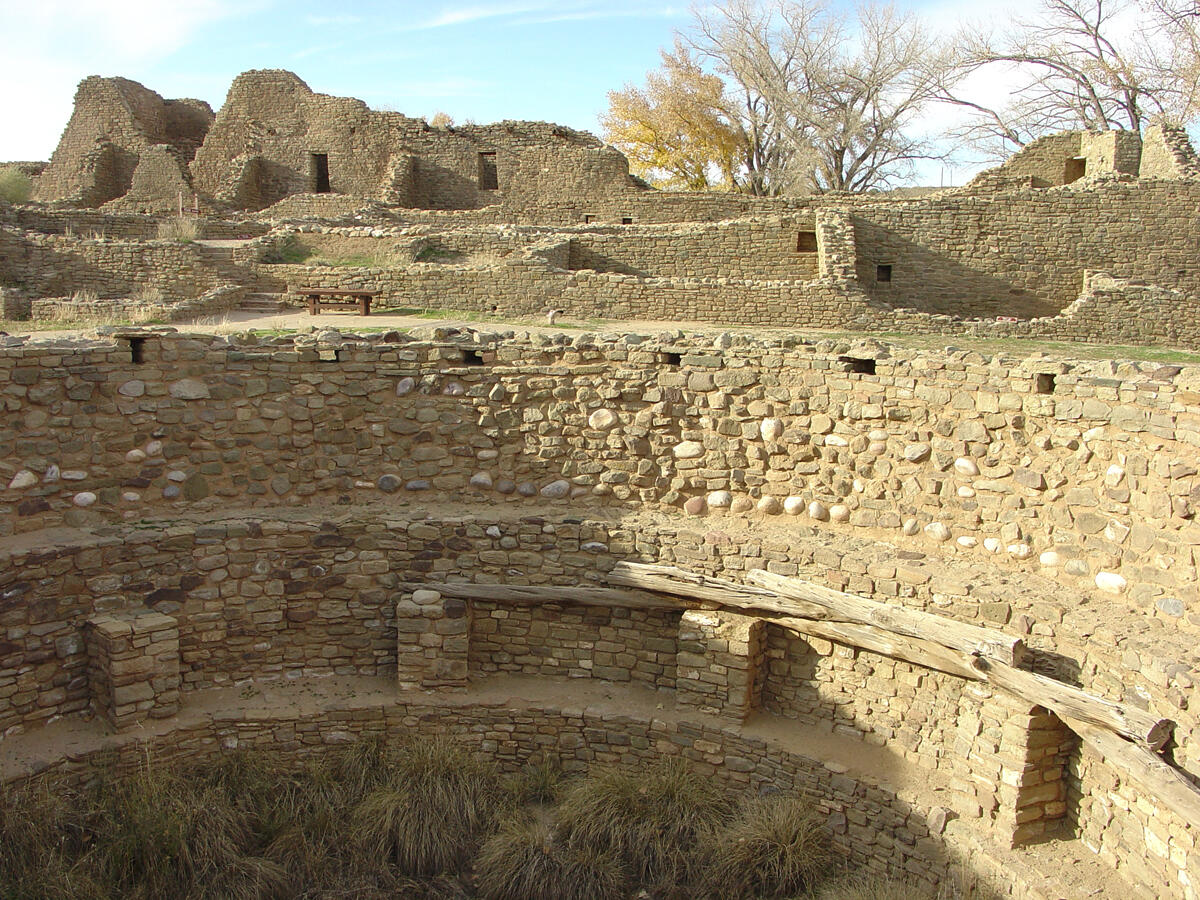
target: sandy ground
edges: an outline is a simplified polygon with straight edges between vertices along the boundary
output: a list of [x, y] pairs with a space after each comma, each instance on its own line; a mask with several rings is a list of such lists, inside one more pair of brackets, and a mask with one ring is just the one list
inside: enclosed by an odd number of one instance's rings
[[[227, 333], [250, 330], [286, 331], [333, 328], [343, 332], [352, 332], [363, 329], [375, 330], [444, 327], [470, 328], [477, 331], [502, 333], [508, 331], [548, 334], [563, 333], [629, 334], [634, 333], [653, 335], [666, 331], [712, 334], [735, 331], [751, 331], [756, 334], [788, 331], [794, 333], [795, 329], [742, 328], [705, 322], [638, 320], [586, 321], [560, 317], [552, 327], [543, 319], [528, 318], [509, 321], [456, 318], [435, 318], [379, 312], [366, 317], [351, 313], [331, 311], [315, 316], [291, 307], [286, 312], [275, 313], [235, 310], [223, 315], [170, 323], [170, 327], [182, 332]], [[10, 322], [5, 326], [11, 334], [29, 334], [33, 339], [84, 336], [95, 333], [95, 326], [50, 330], [20, 331], [21, 322]], [[820, 338], [821, 332], [805, 330], [805, 334]]]

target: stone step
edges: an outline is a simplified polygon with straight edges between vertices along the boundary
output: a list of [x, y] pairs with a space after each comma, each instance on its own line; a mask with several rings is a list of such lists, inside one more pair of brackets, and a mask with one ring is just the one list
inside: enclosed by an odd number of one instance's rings
[[281, 299], [281, 295], [277, 293], [259, 292], [252, 292], [246, 294], [239, 305], [240, 309], [247, 311], [278, 312], [283, 311], [285, 307]]

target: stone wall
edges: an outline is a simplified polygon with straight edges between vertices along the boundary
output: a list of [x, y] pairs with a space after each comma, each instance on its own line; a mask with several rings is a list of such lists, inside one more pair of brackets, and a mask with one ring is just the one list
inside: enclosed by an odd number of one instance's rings
[[163, 765], [176, 761], [204, 762], [236, 749], [268, 751], [284, 764], [339, 749], [356, 740], [381, 737], [398, 742], [410, 738], [450, 737], [510, 774], [528, 763], [554, 756], [571, 775], [607, 767], [646, 767], [665, 757], [682, 757], [697, 777], [710, 778], [731, 791], [748, 793], [765, 788], [809, 798], [827, 827], [836, 853], [852, 868], [872, 876], [901, 879], [916, 886], [950, 889], [959, 872], [988, 871], [993, 877], [967, 878], [978, 897], [1051, 900], [1055, 895], [1034, 870], [1014, 868], [1015, 857], [977, 846], [940, 808], [929, 809], [910, 787], [890, 784], [883, 773], [847, 773], [845, 766], [808, 756], [774, 740], [743, 734], [739, 728], [708, 720], [618, 713], [600, 707], [476, 704], [430, 703], [427, 698], [409, 695], [397, 700], [362, 699], [348, 709], [331, 704], [299, 718], [267, 709], [233, 709], [214, 716], [181, 721], [173, 730], [109, 741], [106, 750], [85, 754], [52, 770], [57, 777], [78, 780], [97, 766], [130, 773], [149, 756]]
[[[191, 168], [197, 189], [206, 196], [220, 196], [234, 203], [248, 195], [244, 185], [232, 194], [228, 187], [239, 179], [237, 161], [247, 154], [257, 160], [253, 199], [266, 207], [291, 194], [324, 191], [430, 209], [473, 209], [497, 202], [517, 210], [562, 197], [581, 199], [638, 192], [639, 188], [629, 177], [626, 159], [590, 135], [543, 123], [513, 122], [457, 128], [432, 128], [423, 120], [369, 109], [361, 101], [313, 93], [297, 76], [277, 69], [247, 72], [236, 78]], [[489, 163], [497, 179], [491, 188], [481, 173]], [[319, 166], [324, 165], [328, 184], [319, 184]]]
[[[1200, 602], [1190, 548], [1196, 544], [1194, 449], [1199, 431], [1192, 370], [1168, 367], [915, 353], [799, 341], [602, 341], [582, 334], [569, 346], [544, 338], [533, 343], [349, 342], [336, 335], [300, 343], [244, 344], [221, 338], [148, 334], [137, 337], [140, 363], [132, 363], [130, 340], [42, 350], [36, 343], [4, 348], [0, 364], [10, 383], [0, 498], [15, 530], [125, 517], [148, 509], [203, 508], [234, 498], [252, 503], [298, 502], [306, 497], [479, 496], [511, 504], [548, 490], [544, 497], [589, 495], [599, 502], [690, 505], [713, 516], [797, 513], [802, 521], [886, 533], [903, 542], [945, 544], [970, 557], [1004, 556], [1022, 568], [1052, 570], [1072, 584], [1098, 585], [1148, 605], [1163, 599], [1172, 610]], [[91, 418], [88, 441], [45, 425], [86, 412]], [[95, 504], [80, 507], [74, 496], [94, 493]], [[76, 481], [47, 474], [84, 472]], [[1173, 560], [1168, 573], [1153, 559]]]
[[[36, 194], [40, 200], [69, 200], [93, 206], [123, 195], [129, 190], [141, 154], [155, 145], [168, 145], [186, 162], [194, 155], [213, 119], [213, 113], [207, 103], [194, 100], [165, 100], [154, 92], [129, 79], [92, 76], [81, 81], [75, 96], [73, 114], [47, 167], [37, 179]], [[95, 155], [101, 147], [104, 153], [100, 158]]]
[[[1117, 278], [1139, 280], [1162, 287], [1193, 291], [1198, 274], [1190, 248], [1193, 211], [1200, 197], [1200, 184], [1191, 181], [1107, 182], [1102, 189], [1074, 186], [1045, 190], [1028, 190], [991, 198], [957, 195], [857, 208], [853, 210], [859, 281], [872, 297], [891, 306], [952, 315], [1009, 315], [1023, 318], [1055, 314], [1077, 298], [1084, 287], [1084, 271], [1101, 271]], [[890, 265], [890, 282], [880, 283], [877, 271], [879, 265]], [[1147, 235], [1153, 235], [1153, 246], [1146, 244]]]
[[[470, 581], [574, 585], [592, 583], [619, 558], [650, 557], [735, 577], [744, 568], [804, 564], [804, 553], [828, 553], [830, 537], [802, 536], [757, 545], [749, 535], [721, 543], [716, 532], [694, 533], [686, 523], [584, 520], [568, 516], [473, 515], [459, 519], [405, 518], [405, 510], [380, 506], [316, 526], [298, 514], [232, 517], [202, 525], [134, 523], [103, 534], [47, 535], [53, 544], [5, 542], [0, 578], [0, 623], [9, 639], [0, 646], [0, 732], [11, 735], [82, 709], [111, 694], [94, 674], [114, 657], [131, 661], [119, 671], [140, 673], [143, 680], [126, 683], [128, 705], [170, 695], [136, 693], [136, 685], [152, 685], [163, 669], [125, 654], [99, 655], [84, 636], [107, 622], [175, 639], [184, 714], [191, 693], [217, 686], [324, 676], [400, 675], [396, 664], [408, 648], [432, 646], [422, 632], [398, 627], [411, 596], [405, 584]], [[713, 711], [736, 721], [755, 709], [798, 720], [814, 734], [833, 733], [880, 746], [924, 774], [923, 797], [936, 784], [942, 804], [965, 824], [984, 825], [995, 844], [1020, 844], [1054, 833], [1059, 821], [1095, 841], [1107, 860], [1149, 828], [1162, 835], [1162, 851], [1113, 861], [1126, 876], [1164, 896], [1184, 896], [1174, 884], [1193, 844], [1192, 826], [1149, 804], [1098, 760], [1081, 753], [1055, 719], [979, 685], [829, 642], [796, 639], [769, 625], [748, 711], [719, 706]], [[471, 601], [430, 620], [476, 623], [440, 633], [465, 635], [470, 648], [456, 648], [466, 670], [437, 669], [420, 687], [462, 686], [496, 672], [595, 679], [675, 691], [681, 712], [697, 706], [679, 680], [703, 658], [732, 697], [734, 669], [724, 655], [744, 652], [729, 640], [699, 644], [693, 627], [672, 614], [588, 610], [566, 601], [537, 608]], [[1135, 681], [1128, 649], [1100, 637], [1078, 659], [1086, 687], [1103, 692]], [[777, 772], [743, 751], [746, 738], [727, 728], [716, 737], [681, 725], [693, 748], [739, 771], [772, 779]], [[917, 561], [898, 580], [902, 602], [918, 603], [948, 588], [916, 577]], [[1066, 654], [1073, 649], [1066, 639], [1080, 624], [1039, 617], [1035, 636]], [[866, 553], [848, 552], [834, 574], [851, 575], [861, 566], [876, 573], [872, 595], [888, 598], [883, 574]], [[156, 705], [114, 719], [114, 724], [151, 723]], [[879, 824], [846, 809], [838, 821], [855, 820], [864, 835]], [[1034, 589], [1030, 613], [1045, 618], [1045, 597]], [[1177, 710], [1181, 736], [1192, 734], [1192, 714]], [[573, 748], [595, 753], [607, 743], [594, 736]], [[1096, 610], [1082, 607], [1080, 621], [1096, 621]], [[1067, 768], [1072, 753], [1087, 764]], [[1071, 773], [1070, 803], [1062, 777]], [[360, 704], [352, 718], [365, 721]]]
[[136, 242], [26, 234], [13, 261], [7, 264], [6, 279], [34, 296], [58, 297], [90, 292], [101, 298], [127, 297], [150, 290], [166, 301], [192, 299], [226, 282], [220, 274], [202, 263], [202, 249], [195, 244], [166, 241]]

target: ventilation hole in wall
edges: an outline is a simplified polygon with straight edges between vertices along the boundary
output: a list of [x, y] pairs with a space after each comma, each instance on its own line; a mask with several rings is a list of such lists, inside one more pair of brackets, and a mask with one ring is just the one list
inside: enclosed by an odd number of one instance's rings
[[126, 339], [129, 344], [131, 363], [135, 365], [143, 364], [144, 360], [144, 352], [145, 338], [137, 337], [131, 337]]
[[666, 352], [662, 354], [662, 361], [667, 365], [677, 367], [681, 365], [682, 359], [682, 353]]
[[310, 153], [313, 179], [313, 192], [318, 193], [327, 193], [331, 192], [328, 158], [328, 153]]
[[817, 240], [815, 231], [800, 231], [797, 236], [796, 251], [799, 253], [817, 253]]
[[892, 280], [892, 264], [882, 264], [877, 266], [876, 271], [876, 283], [890, 283]]
[[623, 216], [621, 219], [621, 225], [633, 225], [633, 218], [629, 216]]
[[341, 350], [334, 348], [336, 349], [324, 349], [318, 350], [318, 360], [325, 362], [337, 362], [341, 360]]
[[872, 375], [876, 374], [876, 362], [874, 359], [853, 357], [849, 356], [839, 356], [837, 361], [843, 365], [843, 371], [850, 373]]
[[493, 313], [497, 313], [498, 311], [498, 305], [494, 304], [491, 307], [491, 312]]
[[465, 350], [463, 353], [463, 363], [466, 365], [475, 366], [484, 364], [484, 360], [482, 356], [479, 352], [471, 350]]
[[595, 216], [592, 214], [583, 214], [583, 220], [584, 224], [592, 224], [595, 220]]
[[1041, 373], [1036, 375], [1035, 382], [1035, 391], [1039, 394], [1052, 394], [1055, 389], [1055, 375], [1051, 373]]
[[479, 168], [478, 181], [480, 190], [499, 190], [496, 152], [492, 151], [479, 152]]

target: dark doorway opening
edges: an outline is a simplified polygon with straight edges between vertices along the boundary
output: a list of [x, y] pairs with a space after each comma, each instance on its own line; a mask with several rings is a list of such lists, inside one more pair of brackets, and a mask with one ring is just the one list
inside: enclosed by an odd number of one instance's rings
[[479, 153], [479, 170], [478, 181], [480, 190], [499, 190], [496, 156], [494, 151]]
[[311, 160], [313, 183], [313, 192], [318, 193], [331, 193], [328, 158], [328, 154], [322, 153], [311, 153]]
[[876, 374], [876, 360], [869, 358], [862, 358], [847, 356], [839, 356], [838, 361], [843, 367], [843, 371], [848, 373], [872, 375]]
[[815, 231], [800, 231], [797, 238], [796, 249], [797, 253], [816, 253], [818, 248], [816, 235]]
[[139, 365], [144, 363], [144, 347], [146, 339], [138, 337], [126, 338], [128, 340], [132, 364]]
[[1086, 158], [1080, 157], [1068, 159], [1065, 166], [1064, 175], [1064, 184], [1070, 184], [1082, 178], [1086, 173]]
[[622, 216], [621, 219], [621, 225], [633, 225], [633, 218], [630, 216]]
[[890, 283], [892, 280], [892, 265], [888, 264], [883, 264], [881, 265], [877, 265], [876, 274], [876, 283]]

